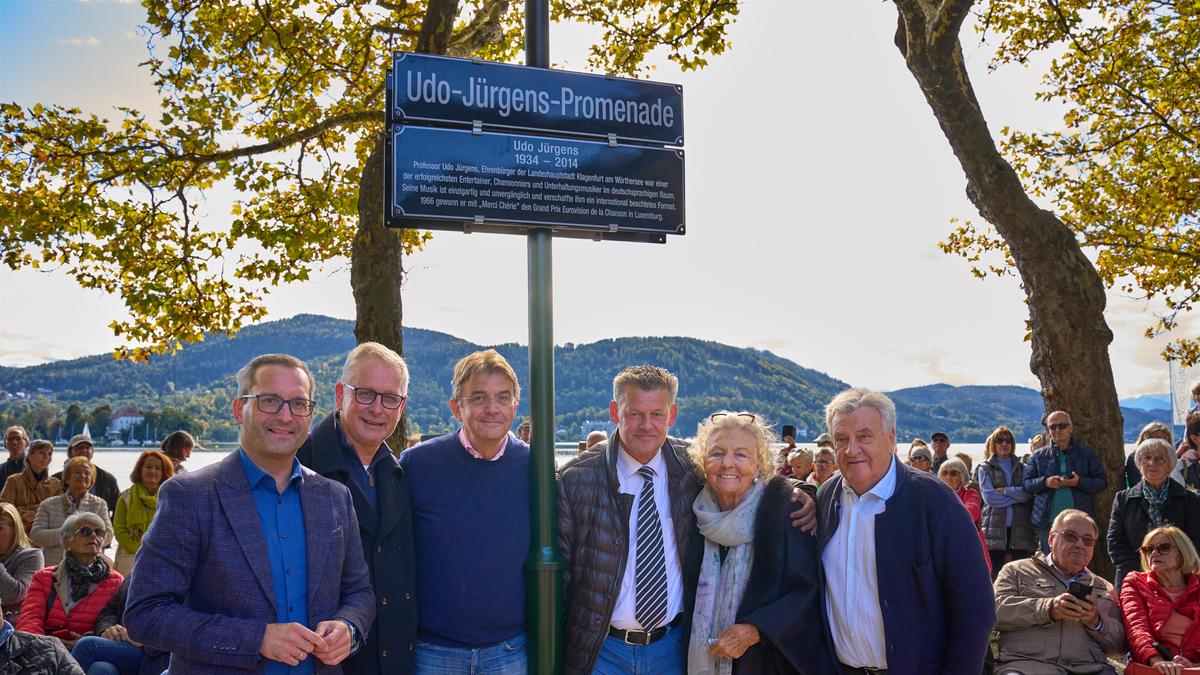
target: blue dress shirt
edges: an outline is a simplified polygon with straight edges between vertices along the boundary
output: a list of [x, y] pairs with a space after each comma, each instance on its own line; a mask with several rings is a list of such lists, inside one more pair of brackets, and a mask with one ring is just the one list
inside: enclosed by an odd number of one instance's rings
[[[256, 466], [240, 447], [239, 453], [259, 518], [268, 553], [278, 623], [296, 622], [310, 628], [307, 601], [307, 555], [306, 532], [300, 495], [300, 488], [303, 478], [298, 460], [293, 459], [292, 471], [287, 486], [281, 494], [277, 489], [275, 479]], [[294, 668], [277, 661], [267, 661], [265, 672], [270, 675], [293, 675], [314, 673], [314, 656], [310, 656]]]

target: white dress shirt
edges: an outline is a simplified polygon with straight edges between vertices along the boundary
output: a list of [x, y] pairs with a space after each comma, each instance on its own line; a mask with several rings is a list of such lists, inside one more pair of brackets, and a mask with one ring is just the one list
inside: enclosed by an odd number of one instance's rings
[[822, 556], [822, 564], [826, 577], [827, 615], [838, 660], [850, 667], [884, 669], [888, 668], [884, 623], [879, 602], [875, 532], [875, 517], [885, 510], [885, 501], [893, 495], [896, 485], [896, 460], [894, 454], [888, 471], [872, 489], [859, 497], [842, 478], [838, 527], [826, 546]]
[[[636, 472], [643, 465], [629, 455], [618, 443], [617, 460], [617, 474], [619, 481], [619, 492], [634, 496], [629, 518], [629, 537], [627, 561], [610, 624], [614, 628], [628, 630], [652, 630], [658, 626], [642, 627], [635, 617], [636, 597], [637, 525], [640, 496], [645, 480]], [[653, 481], [655, 500], [662, 528], [663, 552], [666, 568], [667, 590], [667, 610], [665, 622], [670, 623], [682, 609], [682, 572], [675, 539], [668, 489], [666, 461], [660, 450], [648, 464], [655, 474]]]

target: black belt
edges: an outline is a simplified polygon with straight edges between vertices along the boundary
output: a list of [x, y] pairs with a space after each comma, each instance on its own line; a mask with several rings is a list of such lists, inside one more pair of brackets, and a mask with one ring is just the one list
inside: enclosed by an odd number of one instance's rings
[[853, 667], [843, 664], [841, 664], [844, 675], [887, 675], [888, 671], [887, 669], [880, 669], [861, 667]]
[[609, 626], [608, 635], [623, 641], [628, 644], [642, 646], [651, 644], [659, 640], [665, 636], [669, 628], [677, 626], [682, 621], [683, 613], [679, 613], [669, 624], [654, 629], [650, 631], [630, 630], [624, 630]]

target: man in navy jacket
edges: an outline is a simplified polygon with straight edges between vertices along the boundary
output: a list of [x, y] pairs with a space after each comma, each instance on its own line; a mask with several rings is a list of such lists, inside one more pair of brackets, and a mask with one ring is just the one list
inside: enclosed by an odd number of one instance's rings
[[1034, 452], [1028, 463], [1023, 482], [1024, 492], [1033, 495], [1032, 522], [1039, 536], [1042, 553], [1049, 553], [1048, 536], [1050, 525], [1060, 512], [1072, 508], [1079, 509], [1095, 519], [1094, 495], [1107, 487], [1107, 475], [1096, 453], [1090, 448], [1072, 440], [1073, 424], [1069, 414], [1063, 411], [1055, 411], [1048, 415], [1045, 423], [1052, 443]]
[[860, 387], [840, 393], [826, 408], [827, 424], [834, 438], [836, 458], [841, 474], [821, 485], [818, 494], [819, 547], [826, 586], [826, 611], [835, 652], [847, 675], [867, 675], [880, 671], [918, 675], [932, 674], [965, 675], [981, 672], [995, 615], [994, 600], [986, 563], [973, 522], [957, 496], [933, 475], [907, 467], [895, 455], [895, 408], [890, 398]]

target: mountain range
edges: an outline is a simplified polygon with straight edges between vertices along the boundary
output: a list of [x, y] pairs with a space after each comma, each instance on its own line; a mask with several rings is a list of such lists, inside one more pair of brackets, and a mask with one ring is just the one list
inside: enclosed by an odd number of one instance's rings
[[[231, 441], [237, 435], [230, 419], [229, 402], [236, 391], [235, 371], [255, 355], [267, 352], [287, 352], [307, 361], [317, 382], [318, 416], [332, 409], [332, 390], [346, 353], [355, 345], [353, 322], [311, 314], [247, 327], [233, 337], [213, 335], [170, 356], [153, 357], [146, 364], [117, 361], [107, 354], [19, 368], [0, 367], [0, 424], [23, 419], [38, 405], [64, 410], [76, 403], [82, 412], [106, 404], [115, 409], [125, 405], [146, 411], [181, 410], [205, 437]], [[703, 418], [720, 409], [753, 411], [778, 424], [796, 424], [799, 440], [809, 440], [824, 430], [823, 405], [849, 384], [764, 350], [736, 347], [688, 337], [629, 337], [578, 345], [568, 343], [555, 348], [556, 424], [559, 440], [580, 440], [591, 428], [607, 428], [612, 377], [628, 364], [649, 363], [665, 367], [680, 378], [679, 416], [671, 434], [690, 437]], [[1042, 399], [1036, 390], [1012, 386], [956, 386], [937, 384], [887, 392], [897, 402], [898, 439], [927, 438], [935, 431], [944, 431], [956, 442], [980, 442], [999, 424], [1009, 425], [1021, 440], [1041, 431]], [[405, 357], [410, 369], [409, 422], [423, 432], [451, 430], [456, 424], [447, 406], [453, 365], [462, 355], [486, 347], [431, 329], [405, 328]], [[1169, 417], [1167, 410], [1124, 407], [1126, 440], [1132, 440], [1146, 422]], [[524, 388], [528, 381], [528, 348], [508, 342], [492, 346], [511, 362]], [[519, 404], [518, 417], [528, 415], [528, 397]]]

